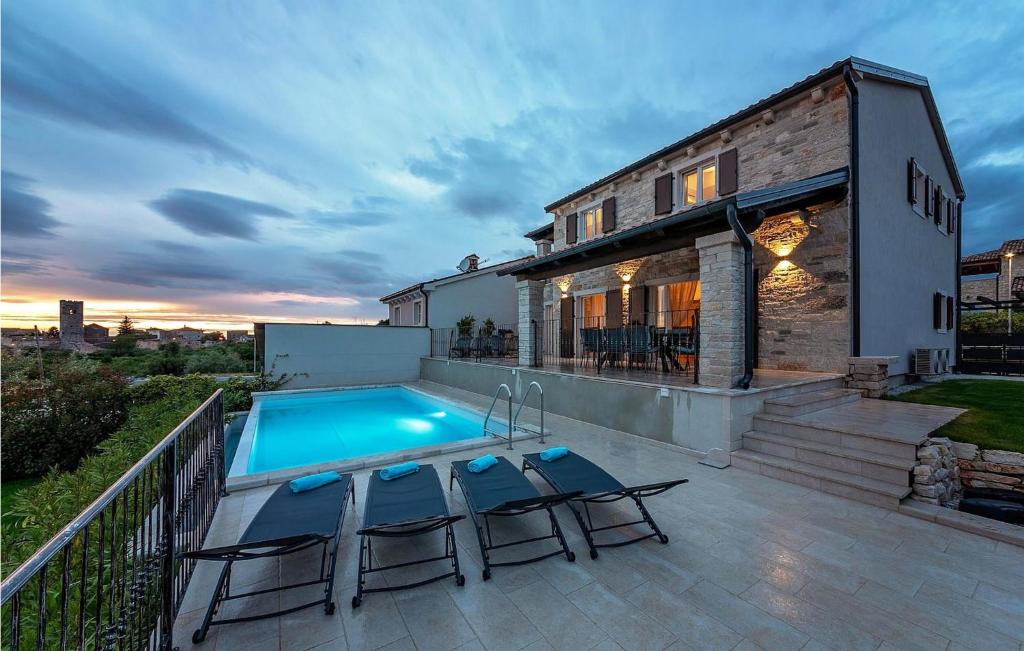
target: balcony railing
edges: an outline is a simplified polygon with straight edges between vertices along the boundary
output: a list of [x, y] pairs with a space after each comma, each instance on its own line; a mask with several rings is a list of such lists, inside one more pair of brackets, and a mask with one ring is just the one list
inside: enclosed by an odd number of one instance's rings
[[519, 337], [518, 324], [503, 324], [492, 326], [480, 326], [470, 329], [448, 328], [431, 328], [431, 356], [453, 359], [489, 360], [502, 359], [514, 361], [518, 358]]
[[634, 316], [634, 323], [609, 326], [605, 317], [582, 317], [544, 321], [538, 329], [539, 347], [542, 365], [591, 369], [598, 374], [612, 368], [624, 372], [659, 373], [693, 377], [693, 381], [697, 383], [699, 372], [699, 309], [652, 312]]
[[222, 391], [218, 390], [40, 550], [6, 577], [0, 587], [3, 647], [13, 649], [76, 648], [81, 649], [172, 648], [172, 627], [197, 561], [179, 558], [181, 553], [201, 549], [224, 489], [224, 431]]

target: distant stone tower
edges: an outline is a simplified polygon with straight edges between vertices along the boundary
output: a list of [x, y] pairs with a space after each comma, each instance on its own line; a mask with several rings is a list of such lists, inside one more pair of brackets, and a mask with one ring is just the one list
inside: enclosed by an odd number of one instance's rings
[[78, 350], [84, 345], [84, 301], [60, 300], [60, 348], [67, 350]]

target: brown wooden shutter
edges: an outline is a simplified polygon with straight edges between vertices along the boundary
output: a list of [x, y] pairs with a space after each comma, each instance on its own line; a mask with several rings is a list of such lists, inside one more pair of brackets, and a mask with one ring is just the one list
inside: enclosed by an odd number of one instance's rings
[[629, 325], [641, 325], [645, 323], [644, 313], [645, 315], [646, 287], [641, 285], [632, 288], [629, 294]]
[[655, 179], [655, 214], [663, 214], [670, 213], [672, 209], [672, 174], [669, 173]]
[[954, 301], [954, 297], [950, 296], [946, 296], [946, 326], [947, 330], [952, 331], [956, 325], [954, 321], [955, 317], [954, 310], [955, 306]]
[[575, 244], [577, 241], [577, 213], [573, 213], [566, 216], [566, 231], [565, 236], [566, 244]]
[[602, 232], [607, 233], [616, 229], [616, 199], [614, 196], [604, 200], [602, 204]]
[[919, 199], [917, 193], [917, 185], [916, 181], [918, 174], [918, 169], [916, 159], [912, 157], [908, 162], [907, 196], [908, 200], [912, 205], [918, 203]]
[[942, 328], [943, 298], [942, 293], [937, 292], [933, 294], [933, 325], [934, 329], [938, 330]]
[[925, 215], [930, 217], [933, 213], [933, 186], [931, 178], [927, 176], [925, 178], [925, 187], [923, 201], [924, 201]]
[[955, 230], [955, 224], [954, 226], [956, 211], [956, 201], [951, 198], [946, 202], [946, 212], [945, 216], [946, 220], [946, 226], [947, 234], [952, 234]]
[[718, 194], [721, 196], [737, 192], [738, 188], [738, 150], [734, 148], [721, 153], [718, 158]]
[[560, 299], [560, 323], [559, 344], [561, 356], [571, 356], [573, 352], [575, 336], [574, 335], [574, 301], [572, 297], [564, 297]]
[[622, 289], [606, 290], [605, 299], [605, 324], [607, 328], [620, 328], [623, 324], [622, 299]]

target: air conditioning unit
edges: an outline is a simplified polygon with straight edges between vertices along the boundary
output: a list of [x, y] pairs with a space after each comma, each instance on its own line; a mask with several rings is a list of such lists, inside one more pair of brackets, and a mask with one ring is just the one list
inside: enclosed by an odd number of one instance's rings
[[952, 359], [950, 349], [946, 348], [916, 348], [914, 371], [917, 376], [924, 376], [941, 375], [950, 371]]

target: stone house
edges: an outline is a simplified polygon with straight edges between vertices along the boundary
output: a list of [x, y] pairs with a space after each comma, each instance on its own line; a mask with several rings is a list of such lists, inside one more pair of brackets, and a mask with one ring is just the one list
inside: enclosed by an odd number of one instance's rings
[[101, 343], [107, 341], [110, 337], [108, 328], [99, 324], [91, 323], [84, 326], [84, 340], [91, 343]]
[[558, 199], [544, 208], [554, 220], [527, 235], [537, 243], [539, 255], [498, 272], [516, 277], [519, 292], [520, 364], [539, 365], [543, 359], [580, 355], [585, 329], [643, 325], [690, 333], [699, 359], [699, 384], [727, 388], [748, 386], [755, 369], [846, 373], [849, 357], [888, 357], [889, 374], [898, 379], [909, 371], [916, 348], [955, 349], [961, 205], [966, 196], [926, 77], [855, 58], [840, 61], [740, 111]]
[[972, 303], [982, 297], [996, 301], [1015, 300], [1024, 300], [1024, 239], [1006, 240], [998, 249], [996, 249], [963, 257], [961, 261], [962, 292], [962, 301]]
[[198, 347], [202, 345], [203, 330], [184, 326], [182, 327], [163, 331], [158, 337], [159, 341], [163, 342], [168, 341], [173, 341], [183, 346], [190, 347]]

